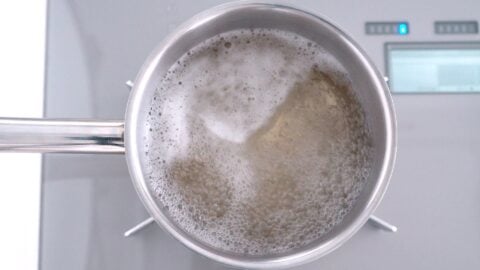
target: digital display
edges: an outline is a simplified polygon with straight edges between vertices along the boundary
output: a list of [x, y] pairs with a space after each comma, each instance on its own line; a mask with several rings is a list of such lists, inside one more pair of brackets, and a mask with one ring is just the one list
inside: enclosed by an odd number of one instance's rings
[[408, 22], [367, 22], [365, 25], [365, 30], [367, 35], [408, 35], [410, 31]]
[[476, 21], [436, 21], [434, 24], [436, 34], [445, 35], [458, 34], [462, 35], [469, 34], [478, 34], [478, 22]]
[[398, 34], [403, 35], [405, 35], [409, 33], [408, 24], [406, 23], [399, 23], [398, 26]]
[[387, 72], [389, 79], [389, 84], [392, 91], [396, 93], [455, 93], [480, 92], [480, 43], [425, 43], [421, 44], [409, 43], [392, 43], [386, 45], [387, 65]]

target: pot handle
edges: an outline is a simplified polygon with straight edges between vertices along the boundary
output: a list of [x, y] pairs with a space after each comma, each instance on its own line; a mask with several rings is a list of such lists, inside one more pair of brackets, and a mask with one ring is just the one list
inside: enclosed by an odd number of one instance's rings
[[19, 118], [0, 118], [0, 152], [25, 152], [48, 153], [110, 153], [121, 154], [125, 152], [124, 145], [124, 121], [103, 121], [81, 120], [43, 119]]

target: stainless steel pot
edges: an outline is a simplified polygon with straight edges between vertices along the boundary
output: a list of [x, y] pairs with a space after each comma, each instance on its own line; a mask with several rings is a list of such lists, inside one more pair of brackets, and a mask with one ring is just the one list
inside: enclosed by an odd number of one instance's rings
[[[238, 2], [216, 7], [197, 15], [182, 25], [162, 42], [146, 60], [135, 81], [127, 108], [125, 121], [110, 121], [110, 122], [32, 119], [0, 119], [0, 151], [29, 152], [112, 153], [125, 153], [127, 162], [133, 183], [146, 208], [159, 225], [185, 245], [199, 253], [219, 262], [242, 268], [277, 268], [291, 266], [318, 258], [330, 252], [348, 240], [368, 219], [380, 201], [387, 187], [394, 161], [396, 146], [396, 127], [392, 101], [383, 78], [363, 51], [353, 40], [331, 23], [317, 16], [301, 10], [281, 5]], [[153, 191], [144, 177], [140, 146], [147, 110], [157, 84], [168, 69], [177, 59], [195, 45], [217, 34], [239, 28], [272, 28], [294, 32], [318, 43], [345, 66], [366, 115], [367, 122], [372, 131], [374, 150], [374, 165], [366, 185], [352, 210], [343, 221], [320, 239], [309, 245], [285, 254], [262, 256], [248, 256], [230, 253], [210, 247], [194, 238], [173, 223], [163, 211]]]

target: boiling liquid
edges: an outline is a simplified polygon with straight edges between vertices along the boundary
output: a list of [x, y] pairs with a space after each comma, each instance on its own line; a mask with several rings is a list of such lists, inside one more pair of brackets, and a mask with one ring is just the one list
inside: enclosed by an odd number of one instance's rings
[[342, 66], [310, 40], [287, 32], [263, 29], [233, 31], [216, 36], [198, 45], [178, 60], [160, 82], [152, 100], [145, 130], [145, 161], [149, 180], [172, 219], [183, 229], [211, 246], [236, 253], [261, 255], [282, 253], [310, 243], [325, 234], [341, 221], [352, 207], [368, 176], [370, 165], [371, 141], [362, 110], [353, 92]]

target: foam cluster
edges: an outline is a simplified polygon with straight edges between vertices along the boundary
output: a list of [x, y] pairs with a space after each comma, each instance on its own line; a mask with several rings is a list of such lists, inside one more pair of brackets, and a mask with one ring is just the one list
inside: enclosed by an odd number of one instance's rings
[[371, 140], [362, 110], [343, 67], [317, 44], [307, 39], [289, 32], [265, 29], [243, 29], [218, 35], [194, 47], [175, 63], [159, 83], [148, 113], [145, 117], [144, 144], [146, 175], [171, 219], [186, 231], [207, 244], [219, 249], [242, 254], [259, 255], [283, 253], [309, 244], [328, 232], [343, 219], [353, 206], [367, 179], [371, 161]]

